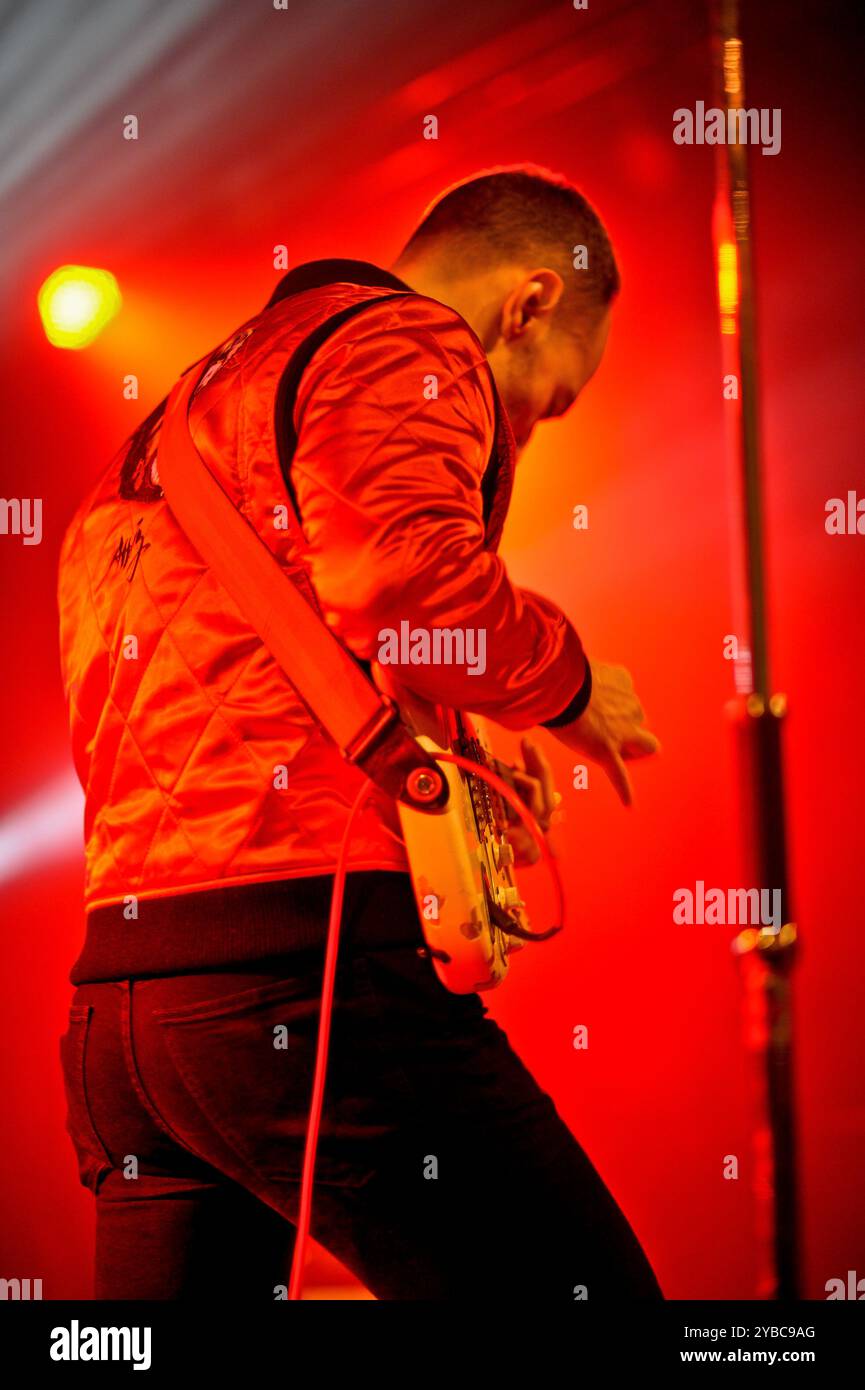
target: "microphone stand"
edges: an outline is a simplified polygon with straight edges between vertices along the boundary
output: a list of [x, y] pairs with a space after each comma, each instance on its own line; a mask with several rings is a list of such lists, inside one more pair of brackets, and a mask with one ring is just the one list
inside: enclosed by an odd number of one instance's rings
[[[732, 944], [743, 982], [746, 1048], [754, 1060], [763, 1114], [754, 1134], [754, 1173], [762, 1262], [758, 1296], [790, 1301], [800, 1297], [798, 1212], [793, 1078], [792, 969], [796, 956], [797, 928], [790, 915], [781, 729], [787, 710], [786, 696], [772, 691], [768, 649], [751, 220], [747, 144], [733, 142], [718, 145], [714, 229], [730, 454], [738, 476], [741, 564], [744, 571], [744, 628], [749, 646], [737, 668], [737, 696], [728, 707], [738, 754], [744, 827], [758, 885], [781, 890], [782, 925], [769, 932], [759, 927], [741, 930]], [[744, 74], [738, 0], [714, 0], [713, 37], [718, 105], [726, 110], [745, 108]], [[737, 122], [736, 137], [748, 136], [744, 121]]]

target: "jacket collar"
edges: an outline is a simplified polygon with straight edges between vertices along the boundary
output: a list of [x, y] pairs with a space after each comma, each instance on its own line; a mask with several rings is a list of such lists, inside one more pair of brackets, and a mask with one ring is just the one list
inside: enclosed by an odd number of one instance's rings
[[411, 293], [411, 287], [394, 275], [366, 261], [339, 258], [313, 260], [294, 268], [281, 278], [265, 308], [269, 308], [291, 295], [329, 284], [344, 282], [365, 286], [390, 288]]

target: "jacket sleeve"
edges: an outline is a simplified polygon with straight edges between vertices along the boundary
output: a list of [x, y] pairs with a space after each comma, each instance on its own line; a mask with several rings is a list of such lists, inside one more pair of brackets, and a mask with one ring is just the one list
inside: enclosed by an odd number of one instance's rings
[[326, 620], [359, 658], [382, 660], [382, 643], [407, 630], [462, 632], [469, 659], [462, 664], [394, 664], [393, 673], [401, 683], [425, 699], [486, 715], [515, 730], [579, 712], [590, 678], [579, 638], [564, 614], [551, 601], [511, 583], [502, 560], [484, 548], [482, 479], [494, 437], [494, 402], [484, 350], [460, 317], [437, 302], [419, 297], [370, 308], [336, 331], [312, 358], [300, 384], [294, 413], [298, 441], [290, 473], [307, 549], [304, 557]]

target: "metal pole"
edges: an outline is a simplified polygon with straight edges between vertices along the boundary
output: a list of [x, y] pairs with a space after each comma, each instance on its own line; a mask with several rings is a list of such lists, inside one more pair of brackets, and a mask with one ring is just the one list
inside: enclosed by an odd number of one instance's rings
[[[781, 722], [787, 710], [786, 697], [772, 692], [767, 623], [750, 192], [745, 122], [736, 122], [736, 138], [718, 146], [715, 234], [725, 378], [735, 377], [738, 395], [724, 400], [733, 413], [732, 439], [739, 479], [747, 626], [752, 670], [751, 691], [732, 704], [743, 775], [742, 812], [759, 884], [781, 891], [783, 926], [773, 934], [757, 927], [741, 931], [732, 945], [741, 966], [745, 995], [746, 1045], [757, 1062], [765, 1117], [755, 1133], [755, 1187], [768, 1258], [759, 1292], [785, 1301], [799, 1297], [799, 1250], [794, 1109], [791, 971], [798, 932], [790, 914], [784, 808]], [[725, 112], [745, 109], [744, 69], [738, 0], [714, 0], [714, 45], [718, 104]]]

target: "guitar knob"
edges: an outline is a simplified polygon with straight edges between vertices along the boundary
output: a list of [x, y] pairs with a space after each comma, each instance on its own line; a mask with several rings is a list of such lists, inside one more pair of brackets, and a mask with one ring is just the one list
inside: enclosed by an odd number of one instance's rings
[[497, 861], [499, 865], [509, 865], [514, 863], [514, 851], [512, 845], [503, 837], [498, 843]]

